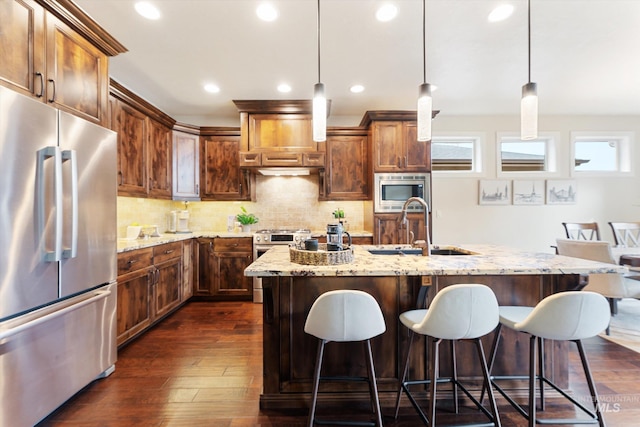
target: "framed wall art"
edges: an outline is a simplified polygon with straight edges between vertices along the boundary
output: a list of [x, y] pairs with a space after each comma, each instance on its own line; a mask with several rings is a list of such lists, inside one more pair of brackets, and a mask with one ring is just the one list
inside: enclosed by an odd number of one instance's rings
[[479, 205], [506, 205], [511, 203], [511, 180], [479, 180]]
[[575, 204], [577, 200], [577, 188], [575, 180], [546, 180], [546, 196], [547, 204]]
[[513, 180], [513, 205], [542, 205], [545, 201], [545, 180]]

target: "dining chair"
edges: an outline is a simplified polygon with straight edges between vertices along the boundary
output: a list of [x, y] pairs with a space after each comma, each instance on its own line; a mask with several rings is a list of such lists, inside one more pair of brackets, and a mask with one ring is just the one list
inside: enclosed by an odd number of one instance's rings
[[608, 222], [612, 230], [616, 246], [621, 247], [640, 247], [640, 222]]
[[561, 222], [564, 228], [566, 233], [567, 239], [580, 240], [601, 240], [600, 235], [599, 228], [597, 222], [579, 223]]

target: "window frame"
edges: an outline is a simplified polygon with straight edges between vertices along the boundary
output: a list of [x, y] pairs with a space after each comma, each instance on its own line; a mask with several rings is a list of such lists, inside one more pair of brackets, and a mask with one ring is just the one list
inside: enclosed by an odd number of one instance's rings
[[[524, 141], [520, 139], [520, 134], [515, 132], [498, 132], [496, 135], [496, 176], [500, 177], [523, 178], [528, 177], [540, 179], [542, 177], [554, 177], [559, 176], [558, 160], [558, 149], [560, 142], [560, 132], [539, 132], [538, 137], [532, 141]], [[524, 143], [537, 142], [545, 142], [545, 170], [537, 171], [502, 171], [502, 142], [520, 142]]]
[[486, 168], [485, 165], [485, 157], [483, 154], [485, 151], [486, 137], [484, 133], [478, 132], [457, 132], [453, 133], [433, 133], [431, 141], [431, 151], [434, 143], [472, 143], [472, 159], [471, 170], [434, 170], [433, 165], [434, 161], [432, 155], [431, 162], [431, 173], [440, 177], [480, 177], [485, 175]]
[[[623, 177], [635, 176], [634, 160], [634, 139], [635, 133], [632, 131], [572, 131], [570, 134], [570, 149], [569, 166], [571, 177]], [[619, 144], [616, 150], [616, 170], [584, 171], [576, 170], [575, 166], [576, 148], [576, 142], [602, 142], [607, 139], [613, 140]]]

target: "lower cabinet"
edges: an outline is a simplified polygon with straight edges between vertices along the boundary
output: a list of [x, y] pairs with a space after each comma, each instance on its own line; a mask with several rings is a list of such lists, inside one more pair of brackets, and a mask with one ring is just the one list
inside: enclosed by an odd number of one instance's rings
[[[117, 323], [117, 346], [122, 345], [135, 337], [178, 307], [186, 300], [183, 285], [184, 268], [183, 257], [184, 248], [182, 242], [173, 242], [153, 247], [126, 252], [118, 254], [118, 264]], [[188, 271], [187, 276], [193, 272]]]
[[[406, 228], [401, 228], [400, 220], [400, 214], [374, 214], [374, 244], [390, 244], [407, 243], [406, 232]], [[413, 213], [415, 214], [408, 214], [408, 223], [409, 229], [413, 234], [413, 240], [425, 240], [424, 225], [424, 214]]]
[[198, 278], [194, 296], [209, 297], [213, 300], [251, 300], [253, 295], [252, 284], [252, 278], [244, 276], [244, 269], [251, 264], [253, 255], [252, 250], [252, 239], [248, 237], [240, 238], [198, 238]]

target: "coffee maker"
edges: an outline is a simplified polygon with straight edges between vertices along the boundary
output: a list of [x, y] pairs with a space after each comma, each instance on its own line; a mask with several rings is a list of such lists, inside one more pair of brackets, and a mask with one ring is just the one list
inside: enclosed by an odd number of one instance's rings
[[327, 224], [327, 251], [340, 251], [346, 248], [343, 243], [343, 234], [346, 234], [348, 238], [348, 247], [351, 247], [352, 241], [350, 234], [344, 230], [342, 223], [336, 224]]
[[188, 210], [172, 210], [167, 215], [167, 233], [190, 233], [189, 226], [189, 221], [190, 215]]

